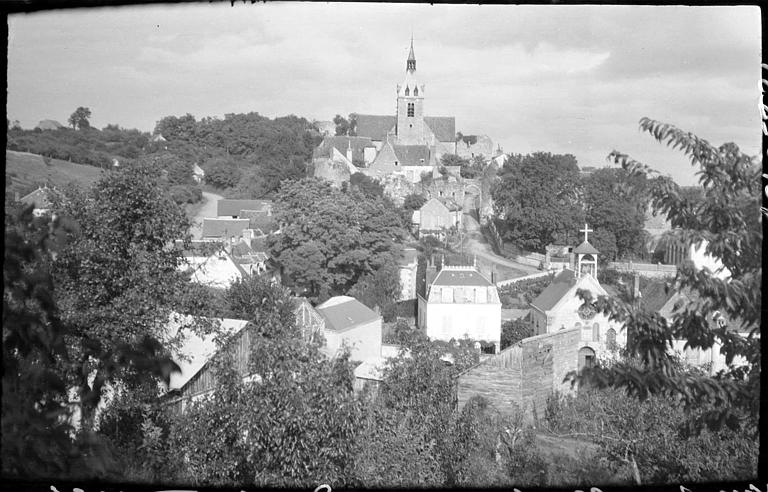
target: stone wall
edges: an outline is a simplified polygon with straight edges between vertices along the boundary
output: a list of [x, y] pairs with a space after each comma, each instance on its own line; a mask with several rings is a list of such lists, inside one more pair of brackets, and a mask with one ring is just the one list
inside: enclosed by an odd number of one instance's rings
[[343, 182], [348, 182], [350, 178], [350, 172], [348, 167], [345, 163], [332, 161], [331, 159], [325, 158], [314, 159], [314, 175], [315, 177], [324, 179], [330, 182], [336, 187], [340, 187]]

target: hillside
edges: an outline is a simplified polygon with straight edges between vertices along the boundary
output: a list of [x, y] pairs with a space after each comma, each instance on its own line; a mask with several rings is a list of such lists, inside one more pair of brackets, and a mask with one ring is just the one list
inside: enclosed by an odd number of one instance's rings
[[43, 185], [62, 187], [69, 183], [75, 183], [87, 188], [99, 179], [103, 171], [97, 167], [78, 164], [56, 159], [48, 158], [35, 154], [6, 150], [6, 162], [5, 169], [6, 177], [5, 192], [13, 195], [16, 191], [22, 196]]

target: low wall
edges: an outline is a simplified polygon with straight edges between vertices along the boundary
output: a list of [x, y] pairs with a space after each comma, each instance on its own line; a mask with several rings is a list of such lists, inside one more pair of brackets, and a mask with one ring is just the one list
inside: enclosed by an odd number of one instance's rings
[[545, 271], [525, 276], [496, 282], [496, 287], [502, 287], [513, 284], [518, 282], [549, 276], [551, 272]]
[[646, 263], [624, 262], [609, 262], [607, 266], [621, 272], [635, 272], [641, 275], [649, 277], [658, 277], [675, 276], [677, 273], [677, 267], [674, 265], [654, 264]]

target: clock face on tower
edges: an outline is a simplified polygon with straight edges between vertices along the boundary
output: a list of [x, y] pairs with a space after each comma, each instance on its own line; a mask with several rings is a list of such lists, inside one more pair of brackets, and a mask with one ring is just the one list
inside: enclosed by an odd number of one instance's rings
[[579, 307], [578, 312], [579, 317], [583, 320], [591, 320], [596, 314], [596, 310], [591, 304], [587, 304]]

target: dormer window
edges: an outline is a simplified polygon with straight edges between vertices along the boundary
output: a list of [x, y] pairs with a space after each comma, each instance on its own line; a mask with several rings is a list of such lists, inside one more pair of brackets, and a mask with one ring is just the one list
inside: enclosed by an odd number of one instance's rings
[[414, 92], [413, 96], [414, 94], [414, 96], [418, 96], [418, 87], [415, 87]]
[[408, 86], [406, 86], [405, 93], [404, 91], [405, 96], [409, 96], [410, 95], [410, 91]]
[[414, 117], [415, 108], [413, 107], [415, 106], [414, 103], [408, 103], [407, 106], [407, 117]]
[[396, 159], [394, 162], [395, 167], [396, 166], [400, 165], [399, 164], [399, 163]]

